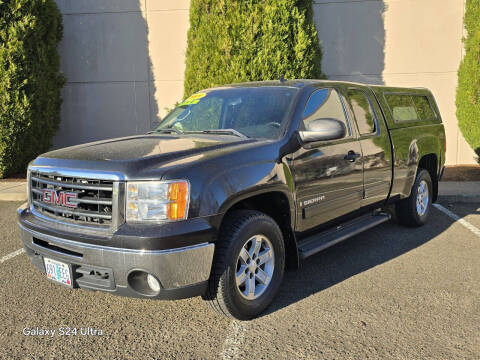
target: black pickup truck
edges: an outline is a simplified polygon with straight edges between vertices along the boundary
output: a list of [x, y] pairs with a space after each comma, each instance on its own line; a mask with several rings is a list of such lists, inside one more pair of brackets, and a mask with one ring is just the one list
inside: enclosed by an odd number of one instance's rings
[[266, 308], [279, 290], [285, 268], [297, 268], [306, 257], [390, 219], [394, 213], [400, 222], [408, 226], [420, 226], [427, 221], [432, 203], [437, 199], [438, 182], [443, 172], [446, 146], [444, 129], [438, 107], [430, 91], [422, 89], [369, 86], [352, 83], [309, 80], [283, 80], [235, 84], [201, 91], [180, 103], [148, 134], [95, 142], [49, 152], [32, 161], [28, 169], [29, 201], [17, 211], [22, 243], [31, 260], [50, 280], [70, 287], [104, 291], [120, 295], [157, 299], [176, 299], [200, 295], [221, 313], [240, 319], [252, 319]]

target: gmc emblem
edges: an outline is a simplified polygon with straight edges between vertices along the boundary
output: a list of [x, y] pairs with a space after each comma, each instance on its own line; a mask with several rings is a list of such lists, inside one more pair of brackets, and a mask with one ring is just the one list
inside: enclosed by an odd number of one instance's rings
[[75, 208], [79, 205], [75, 202], [70, 201], [77, 198], [77, 193], [71, 192], [61, 191], [57, 192], [56, 190], [50, 189], [42, 189], [42, 201], [49, 204], [68, 207]]

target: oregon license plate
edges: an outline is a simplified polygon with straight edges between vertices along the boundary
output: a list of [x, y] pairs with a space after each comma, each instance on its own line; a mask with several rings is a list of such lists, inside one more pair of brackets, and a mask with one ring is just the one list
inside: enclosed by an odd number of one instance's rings
[[64, 263], [48, 258], [44, 258], [44, 262], [47, 276], [47, 278], [65, 285], [71, 287], [72, 285], [71, 277], [70, 272], [70, 268], [68, 264]]

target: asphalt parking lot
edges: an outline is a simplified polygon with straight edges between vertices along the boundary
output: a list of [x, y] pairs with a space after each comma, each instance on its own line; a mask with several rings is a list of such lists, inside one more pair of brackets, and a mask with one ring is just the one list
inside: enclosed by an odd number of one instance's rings
[[[89, 358], [96, 359], [156, 359], [183, 358], [228, 359], [241, 358], [262, 359], [480, 359], [480, 208], [480, 204], [441, 204], [465, 222], [458, 221], [434, 207], [430, 223], [421, 228], [409, 229], [390, 222], [346, 241], [309, 259], [299, 271], [287, 273], [280, 294], [266, 313], [256, 320], [248, 322], [233, 321], [212, 313], [199, 298], [170, 302], [122, 298], [102, 293], [68, 289], [48, 282], [30, 263], [26, 255], [8, 256], [21, 247], [16, 226], [15, 209], [20, 203], [0, 201], [0, 305], [0, 358], [11, 359]], [[37, 328], [57, 331], [54, 335], [23, 335]], [[66, 335], [67, 329], [78, 329], [77, 335]], [[82, 334], [89, 327], [89, 335]]]

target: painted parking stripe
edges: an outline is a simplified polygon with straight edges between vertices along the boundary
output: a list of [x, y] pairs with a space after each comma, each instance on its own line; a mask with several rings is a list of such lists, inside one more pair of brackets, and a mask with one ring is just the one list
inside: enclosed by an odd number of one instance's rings
[[467, 221], [461, 218], [457, 215], [451, 211], [439, 204], [433, 204], [436, 208], [442, 212], [462, 225], [468, 229], [473, 233], [479, 237], [480, 237], [480, 229], [479, 229]]
[[22, 248], [11, 253], [6, 255], [1, 258], [0, 259], [0, 264], [4, 263], [6, 261], [24, 253], [26, 251]]

